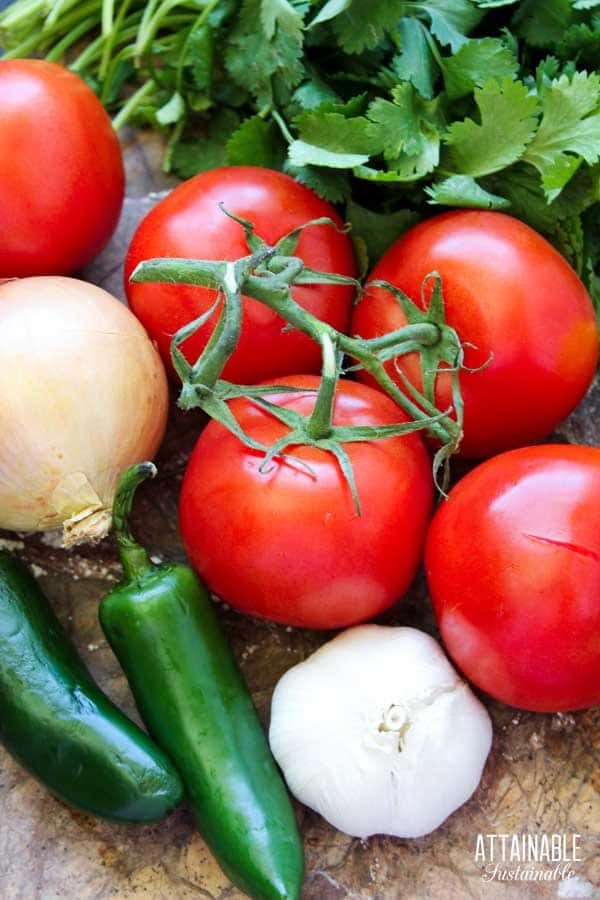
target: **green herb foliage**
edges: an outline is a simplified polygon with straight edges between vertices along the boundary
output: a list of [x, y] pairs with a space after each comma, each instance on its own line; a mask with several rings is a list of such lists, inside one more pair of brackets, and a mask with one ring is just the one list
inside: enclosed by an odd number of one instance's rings
[[45, 53], [50, 59], [65, 60], [90, 83], [112, 114], [117, 128], [126, 122], [155, 127], [169, 134], [164, 168], [185, 177], [221, 164], [257, 164], [285, 170], [337, 205], [352, 223], [361, 261], [365, 268], [409, 225], [448, 206], [504, 210], [521, 218], [549, 237], [574, 265], [600, 308], [600, 72], [600, 0], [368, 0], [103, 0], [18, 0], [0, 15], [0, 39], [9, 57]]

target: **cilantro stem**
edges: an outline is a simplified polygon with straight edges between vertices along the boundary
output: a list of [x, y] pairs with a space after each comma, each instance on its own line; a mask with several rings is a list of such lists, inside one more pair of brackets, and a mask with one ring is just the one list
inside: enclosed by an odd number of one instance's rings
[[81, 23], [66, 34], [62, 40], [55, 44], [45, 57], [49, 61], [55, 62], [60, 60], [68, 48], [74, 44], [85, 34], [97, 25], [95, 16], [90, 16], [82, 21]]
[[40, 44], [39, 35], [34, 34], [28, 39], [23, 41], [15, 47], [5, 52], [2, 57], [3, 60], [25, 57], [29, 56], [32, 52], [36, 50]]
[[61, 16], [65, 17], [65, 13], [69, 11], [77, 4], [78, 0], [56, 0], [51, 7], [45, 22], [45, 28], [49, 29], [56, 24]]
[[3, 31], [8, 31], [17, 28], [22, 25], [26, 25], [35, 18], [36, 15], [43, 14], [47, 7], [44, 0], [22, 0], [22, 2], [10, 4], [2, 14], [1, 19], [2, 27]]
[[102, 46], [104, 42], [104, 38], [100, 35], [83, 50], [69, 66], [72, 71], [78, 73], [85, 71], [86, 67], [91, 63], [98, 51]]
[[64, 35], [79, 24], [83, 18], [84, 19], [98, 12], [100, 8], [100, 3], [96, 0], [88, 0], [88, 2], [80, 4], [75, 8], [66, 10], [62, 19], [51, 27], [46, 21], [43, 29], [39, 35], [39, 40], [41, 45], [47, 45], [55, 36]]
[[185, 118], [181, 118], [175, 125], [169, 137], [166, 150], [163, 157], [162, 167], [162, 171], [168, 174], [171, 172], [171, 167], [173, 152], [180, 138], [186, 123]]
[[[102, 89], [100, 98], [103, 105], [108, 106], [112, 98], [114, 80], [120, 65], [133, 57], [133, 49], [131, 45], [127, 45], [118, 52], [113, 55], [110, 60], [106, 71], [102, 79]], [[113, 47], [113, 50], [117, 48]]]
[[139, 61], [141, 57], [141, 46], [145, 36], [149, 21], [150, 21], [159, 0], [148, 0], [144, 7], [140, 26], [135, 44], [135, 53], [136, 61]]
[[117, 36], [121, 30], [131, 2], [131, 0], [124, 0], [118, 12], [116, 20], [113, 20], [114, 8], [114, 0], [103, 0], [102, 36], [104, 40], [101, 59], [99, 69], [99, 76], [100, 80], [104, 79], [107, 72]]
[[276, 109], [272, 109], [271, 116], [278, 126], [283, 136], [288, 143], [292, 143], [294, 139], [285, 122], [280, 114]]
[[141, 61], [149, 46], [171, 11], [179, 5], [183, 5], [185, 0], [164, 0], [156, 9], [156, 4], [152, 2], [148, 4], [147, 9], [151, 11], [147, 16], [145, 10], [135, 46], [135, 58], [137, 66], [141, 65]]
[[31, 17], [43, 12], [47, 8], [44, 0], [21, 0], [21, 3], [12, 3], [6, 8], [2, 14], [2, 26], [5, 28], [13, 28], [23, 22], [27, 22]]
[[117, 131], [124, 126], [130, 117], [146, 98], [152, 94], [156, 86], [153, 80], [149, 80], [142, 85], [128, 100], [117, 115], [113, 119], [112, 124], [115, 131]]
[[[74, 61], [70, 65], [71, 70], [80, 73], [86, 71], [96, 60], [102, 57], [105, 40], [103, 36], [99, 35], [94, 41], [90, 43]], [[127, 17], [117, 34], [115, 30], [114, 42], [111, 49], [113, 50], [117, 47], [128, 42], [136, 36], [139, 22], [141, 18], [141, 12], [136, 12]]]
[[114, 24], [114, 0], [102, 0], [101, 15], [101, 33], [106, 38], [112, 32]]

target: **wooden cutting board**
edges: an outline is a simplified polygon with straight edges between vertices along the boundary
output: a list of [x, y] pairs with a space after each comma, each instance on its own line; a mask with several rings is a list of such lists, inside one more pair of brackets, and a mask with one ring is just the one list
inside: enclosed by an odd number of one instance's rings
[[[528, 898], [599, 897], [600, 874], [600, 709], [569, 715], [538, 715], [520, 712], [484, 698], [494, 724], [494, 743], [481, 784], [474, 797], [431, 836], [411, 841], [377, 837], [364, 842], [336, 832], [312, 811], [296, 806], [305, 846], [307, 869], [303, 900], [463, 900], [522, 900]], [[49, 794], [0, 749], [0, 900], [99, 900], [121, 898], [236, 900], [245, 896], [229, 884], [195, 830], [189, 810], [184, 805], [166, 821], [156, 826], [115, 826], [72, 811]], [[137, 717], [126, 683], [97, 623], [98, 601], [120, 576], [116, 553], [110, 538], [96, 548], [59, 549], [55, 534], [25, 537], [4, 533], [2, 543], [30, 563], [98, 682], [128, 714]], [[169, 430], [158, 459], [159, 477], [140, 491], [134, 523], [138, 535], [157, 558], [184, 558], [177, 530], [177, 497], [187, 458], [204, 421], [198, 413], [183, 414], [173, 405]], [[268, 720], [271, 693], [280, 675], [318, 646], [328, 636], [251, 620], [219, 606], [220, 614], [265, 726]], [[122, 258], [134, 227], [162, 192], [176, 183], [160, 174], [161, 140], [150, 133], [140, 136], [127, 132], [123, 138], [128, 177], [128, 193], [121, 223], [111, 244], [86, 275], [122, 298]], [[530, 882], [490, 879], [491, 870], [476, 852], [478, 835], [498, 834], [577, 835], [581, 860], [570, 865], [572, 878]], [[584, 404], [554, 436], [559, 440], [600, 445], [600, 386], [596, 384]], [[407, 596], [380, 621], [435, 630], [423, 580], [420, 576]], [[552, 875], [556, 863], [542, 863], [538, 868]], [[517, 862], [504, 866], [515, 874]]]

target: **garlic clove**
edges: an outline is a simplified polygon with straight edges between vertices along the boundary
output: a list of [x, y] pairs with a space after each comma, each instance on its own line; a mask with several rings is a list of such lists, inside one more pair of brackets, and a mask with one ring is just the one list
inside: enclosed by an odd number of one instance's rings
[[491, 745], [492, 729], [486, 710], [456, 673], [434, 639], [415, 629], [364, 625], [345, 631], [284, 675], [274, 691], [269, 737], [272, 750], [292, 793], [341, 831], [363, 838], [381, 833], [404, 837], [419, 837], [434, 830], [475, 792]]

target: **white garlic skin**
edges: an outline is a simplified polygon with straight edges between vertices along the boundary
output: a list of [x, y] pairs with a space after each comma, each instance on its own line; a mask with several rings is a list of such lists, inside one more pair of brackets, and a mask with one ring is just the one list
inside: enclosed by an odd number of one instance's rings
[[319, 813], [338, 830], [363, 839], [378, 833], [413, 839], [429, 833], [472, 796], [479, 783], [492, 740], [492, 725], [487, 711], [450, 665], [437, 641], [414, 628], [362, 625], [345, 631], [283, 675], [274, 692], [269, 737], [271, 748], [294, 797]]

